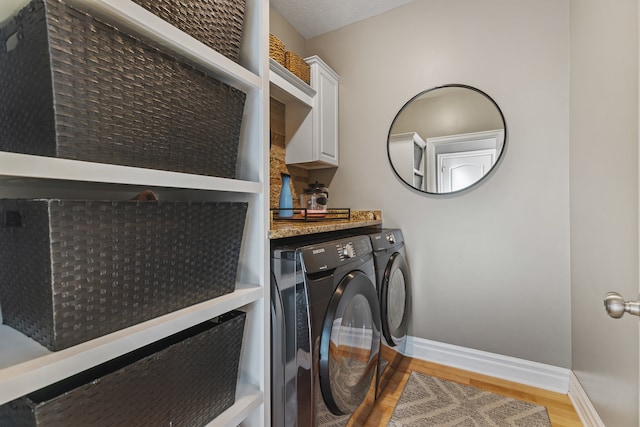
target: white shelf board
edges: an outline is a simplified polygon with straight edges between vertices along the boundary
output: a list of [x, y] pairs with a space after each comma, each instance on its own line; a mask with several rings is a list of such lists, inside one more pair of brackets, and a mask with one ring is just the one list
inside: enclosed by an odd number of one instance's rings
[[36, 342], [5, 325], [0, 326], [0, 405], [7, 402], [139, 348], [230, 311], [262, 299], [264, 295], [263, 288], [250, 285], [237, 284], [236, 290], [232, 293], [170, 313], [93, 340], [56, 352], [49, 351]]
[[208, 427], [222, 427], [237, 426], [245, 419], [257, 408], [264, 402], [264, 396], [257, 386], [244, 384], [239, 384], [238, 387], [237, 397], [235, 403], [212, 421], [205, 426]]
[[256, 182], [175, 172], [107, 164], [5, 152], [0, 152], [0, 177], [32, 179], [34, 178], [78, 181], [117, 184], [125, 184], [160, 187], [194, 189], [248, 193], [261, 193], [263, 184]]
[[259, 89], [263, 86], [261, 78], [240, 65], [229, 59], [140, 6], [129, 0], [67, 0], [67, 3], [94, 16], [129, 34], [137, 36], [144, 40], [148, 40], [159, 45], [178, 56], [190, 60], [211, 72], [222, 81], [245, 92], [252, 89]]
[[316, 91], [280, 64], [271, 58], [269, 58], [269, 62], [270, 70], [269, 74], [270, 86], [270, 96], [286, 104], [294, 102], [302, 104], [311, 108], [313, 107]]

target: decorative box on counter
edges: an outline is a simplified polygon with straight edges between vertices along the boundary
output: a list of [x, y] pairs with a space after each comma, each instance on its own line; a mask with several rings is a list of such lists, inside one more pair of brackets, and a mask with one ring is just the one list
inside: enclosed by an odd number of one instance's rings
[[239, 364], [246, 314], [239, 311], [234, 311], [117, 358], [8, 403], [0, 407], [0, 424], [27, 427], [45, 426], [49, 427], [125, 425], [130, 426], [156, 425], [203, 426], [234, 404], [236, 392]]
[[235, 179], [238, 147], [246, 94], [165, 53], [57, 0], [32, 0], [0, 29], [0, 150], [29, 154], [190, 173]]
[[92, 201], [45, 199], [38, 200], [2, 199], [0, 203], [1, 222], [0, 227], [0, 300], [3, 322], [52, 350], [60, 350], [170, 312], [232, 292], [235, 288], [238, 262], [248, 203], [223, 202], [121, 201]]
[[188, 34], [237, 63], [239, 59], [239, 54], [242, 41], [245, 4], [245, 0], [132, 0], [136, 3]]

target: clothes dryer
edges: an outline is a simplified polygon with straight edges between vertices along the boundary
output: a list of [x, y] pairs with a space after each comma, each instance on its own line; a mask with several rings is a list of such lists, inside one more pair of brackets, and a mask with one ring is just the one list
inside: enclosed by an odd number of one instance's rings
[[374, 404], [381, 331], [380, 308], [375, 287], [375, 269], [370, 238], [364, 235], [306, 244], [304, 242], [272, 247], [271, 255], [272, 279], [272, 338], [274, 345], [272, 379], [274, 390], [272, 402], [273, 427], [285, 426], [310, 427], [358, 425], [367, 415]]
[[382, 334], [376, 393], [376, 397], [379, 397], [393, 374], [397, 369], [406, 350], [406, 338], [411, 309], [411, 279], [405, 251], [403, 232], [399, 229], [382, 229], [369, 234], [372, 245], [376, 275], [377, 290], [380, 303]]

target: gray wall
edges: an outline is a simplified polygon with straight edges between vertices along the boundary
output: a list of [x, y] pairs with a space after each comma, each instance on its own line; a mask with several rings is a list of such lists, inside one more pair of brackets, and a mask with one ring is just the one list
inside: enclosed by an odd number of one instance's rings
[[[306, 54], [317, 54], [340, 74], [340, 166], [336, 171], [313, 173], [329, 185], [333, 207], [382, 209], [385, 227], [400, 227], [404, 231], [414, 286], [415, 308], [410, 333], [418, 337], [569, 368], [571, 364], [569, 240], [569, 0], [508, 1], [504, 0], [419, 0], [395, 10], [307, 41]], [[422, 90], [448, 83], [461, 83], [477, 87], [491, 96], [504, 111], [508, 129], [507, 151], [496, 172], [477, 188], [452, 196], [428, 196], [412, 190], [398, 180], [387, 161], [386, 140], [391, 121], [404, 103]]]
[[4, 22], [14, 15], [27, 4], [28, 4], [29, 0], [3, 0], [0, 3], [0, 24]]
[[602, 301], [607, 291], [617, 291], [630, 300], [638, 296], [638, 0], [606, 2], [599, 0], [571, 0], [571, 143], [570, 147], [571, 187], [572, 347], [573, 351], [572, 368], [607, 426], [638, 427], [638, 318], [627, 315], [618, 320], [610, 319], [603, 310]]

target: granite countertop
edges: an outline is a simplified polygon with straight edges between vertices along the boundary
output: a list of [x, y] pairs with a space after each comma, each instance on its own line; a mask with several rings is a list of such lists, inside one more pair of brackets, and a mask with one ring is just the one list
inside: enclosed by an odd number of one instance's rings
[[351, 210], [349, 219], [335, 219], [311, 220], [307, 221], [301, 220], [271, 220], [270, 229], [268, 235], [269, 239], [275, 239], [312, 234], [356, 228], [374, 226], [382, 224], [382, 212], [379, 210]]

